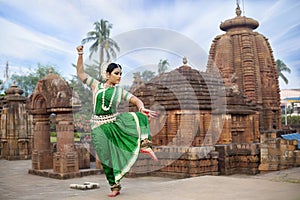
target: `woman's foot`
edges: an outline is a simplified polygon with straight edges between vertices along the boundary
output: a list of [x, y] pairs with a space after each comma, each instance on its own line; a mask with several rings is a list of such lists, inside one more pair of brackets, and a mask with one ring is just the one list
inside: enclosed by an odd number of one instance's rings
[[108, 197], [115, 197], [119, 195], [120, 194], [121, 186], [119, 183], [115, 183], [115, 184], [111, 186], [111, 193], [108, 194]]
[[120, 193], [120, 191], [116, 190], [112, 191], [112, 192], [108, 194], [108, 197], [115, 197], [119, 195]]
[[140, 152], [144, 154], [148, 154], [152, 159], [153, 160], [157, 162], [158, 160], [155, 154], [151, 148], [149, 147], [145, 148], [141, 148]]
[[157, 162], [158, 160], [152, 149], [152, 143], [149, 139], [145, 138], [146, 139], [143, 139], [141, 143], [141, 147], [140, 152], [144, 154], [148, 154], [153, 160]]

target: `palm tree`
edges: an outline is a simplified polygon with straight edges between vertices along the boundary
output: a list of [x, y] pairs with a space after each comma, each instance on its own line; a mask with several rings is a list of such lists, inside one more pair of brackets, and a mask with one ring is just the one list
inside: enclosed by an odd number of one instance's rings
[[158, 74], [160, 74], [164, 73], [167, 69], [169, 65], [168, 60], [164, 60], [160, 59], [158, 66]]
[[285, 83], [288, 84], [288, 80], [283, 73], [284, 72], [292, 73], [291, 72], [291, 70], [287, 67], [285, 63], [279, 59], [277, 59], [276, 62], [276, 66], [278, 74], [278, 76], [282, 78]]
[[87, 33], [87, 37], [81, 41], [84, 44], [89, 42], [93, 42], [89, 49], [90, 53], [89, 57], [91, 58], [93, 54], [98, 52], [99, 49], [99, 77], [103, 78], [102, 77], [101, 74], [102, 70], [102, 66], [104, 63], [104, 56], [106, 56], [106, 62], [110, 62], [112, 56], [112, 58], [116, 58], [116, 49], [119, 53], [120, 49], [118, 45], [115, 41], [110, 38], [110, 31], [112, 28], [112, 24], [110, 23], [106, 20], [101, 19], [100, 21], [96, 21], [94, 24], [94, 30], [91, 31]]

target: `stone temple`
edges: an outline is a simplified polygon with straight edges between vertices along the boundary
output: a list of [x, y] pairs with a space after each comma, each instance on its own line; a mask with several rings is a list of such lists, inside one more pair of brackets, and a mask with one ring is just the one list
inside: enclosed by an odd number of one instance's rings
[[259, 113], [259, 125], [260, 130], [264, 130], [281, 129], [281, 115], [278, 76], [275, 63], [270, 45], [267, 38], [261, 34], [253, 31], [255, 29], [260, 25], [256, 20], [242, 16], [240, 16], [241, 12], [238, 5], [236, 12], [237, 16], [235, 18], [227, 20], [220, 25], [220, 29], [227, 32], [225, 34], [217, 36], [213, 41], [209, 54], [209, 62], [207, 68], [207, 72], [212, 72], [216, 66], [221, 74], [225, 84], [225, 86], [234, 87], [236, 91], [240, 92], [247, 96], [249, 100], [255, 104], [256, 109]]
[[296, 149], [298, 141], [288, 141], [280, 138], [281, 121], [280, 98], [277, 72], [272, 50], [267, 38], [254, 30], [260, 25], [256, 20], [242, 16], [239, 5], [237, 5], [236, 16], [221, 23], [220, 28], [226, 33], [216, 36], [212, 43], [209, 53], [207, 67], [204, 73], [190, 67], [183, 59], [183, 65], [172, 71], [159, 75], [135, 90], [134, 94], [143, 100], [147, 106], [162, 113], [158, 119], [151, 121], [153, 140], [160, 162], [149, 167], [140, 161], [135, 167], [134, 174], [148, 170], [149, 174], [154, 174], [179, 177], [186, 177], [210, 174], [214, 175], [221, 174], [232, 174], [236, 173], [253, 174], [261, 172], [284, 169], [300, 165], [300, 151]]

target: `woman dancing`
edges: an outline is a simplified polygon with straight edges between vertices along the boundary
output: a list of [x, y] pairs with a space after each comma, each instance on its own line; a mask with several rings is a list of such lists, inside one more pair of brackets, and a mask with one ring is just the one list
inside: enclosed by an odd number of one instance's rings
[[[144, 108], [143, 102], [138, 98], [117, 85], [121, 81], [122, 69], [121, 65], [114, 63], [110, 63], [106, 70], [106, 82], [102, 83], [85, 73], [83, 65], [83, 45], [77, 47], [78, 54], [77, 67], [77, 77], [93, 90], [93, 113], [91, 123], [92, 133], [91, 131], [93, 145], [100, 160], [105, 174], [109, 184], [111, 187], [111, 193], [108, 194], [109, 197], [114, 197], [120, 194], [121, 187], [120, 185], [120, 181], [130, 170], [136, 161], [140, 152], [150, 155], [153, 160], [157, 161], [157, 158], [151, 148], [151, 137], [148, 118], [157, 116], [156, 112]], [[121, 100], [127, 101], [137, 106], [139, 112], [130, 112], [118, 113], [117, 110]]]

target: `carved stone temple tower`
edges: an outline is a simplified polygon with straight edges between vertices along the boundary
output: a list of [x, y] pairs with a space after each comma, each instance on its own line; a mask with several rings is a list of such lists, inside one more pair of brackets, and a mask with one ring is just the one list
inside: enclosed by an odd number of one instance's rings
[[252, 30], [256, 29], [260, 24], [255, 20], [241, 15], [241, 11], [239, 6], [237, 3], [236, 13], [236, 17], [232, 19], [229, 19], [221, 23], [220, 29], [227, 33], [215, 37], [211, 46], [209, 54], [209, 61], [207, 67], [207, 72], [213, 72], [217, 69], [219, 70], [224, 81], [226, 87], [233, 88], [233, 90], [241, 93], [251, 100], [256, 107], [259, 114], [259, 126], [261, 131], [276, 129], [281, 129], [280, 92], [277, 73], [276, 66], [270, 45], [267, 38], [261, 34]]

